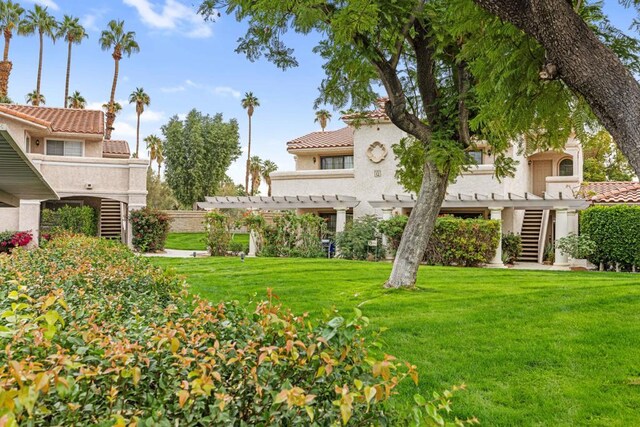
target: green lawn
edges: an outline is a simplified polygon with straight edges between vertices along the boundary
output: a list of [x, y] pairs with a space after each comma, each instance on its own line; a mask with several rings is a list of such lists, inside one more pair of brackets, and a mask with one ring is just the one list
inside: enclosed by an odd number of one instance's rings
[[[190, 250], [206, 250], [206, 246], [204, 241], [205, 235], [204, 233], [169, 233], [166, 241], [165, 248], [169, 249]], [[245, 245], [249, 245], [249, 234], [245, 233], [238, 233], [233, 236], [233, 241], [239, 242]]]
[[[186, 275], [194, 291], [213, 301], [236, 299], [246, 301], [264, 296], [268, 287], [272, 287], [282, 303], [299, 313], [307, 311], [314, 316], [322, 316], [322, 310], [334, 306], [347, 316], [356, 305], [372, 320], [373, 328], [387, 327], [385, 351], [417, 365], [421, 375], [420, 390], [425, 393], [465, 382], [469, 388], [454, 401], [454, 413], [461, 417], [478, 416], [483, 425], [640, 425], [640, 275], [578, 272], [552, 272], [424, 267], [420, 270], [418, 290], [412, 291], [389, 291], [381, 287], [390, 269], [390, 264], [352, 261], [251, 258], [242, 263], [237, 258], [157, 259], [153, 263], [172, 267]], [[400, 390], [400, 401], [410, 402], [417, 387], [407, 383]]]

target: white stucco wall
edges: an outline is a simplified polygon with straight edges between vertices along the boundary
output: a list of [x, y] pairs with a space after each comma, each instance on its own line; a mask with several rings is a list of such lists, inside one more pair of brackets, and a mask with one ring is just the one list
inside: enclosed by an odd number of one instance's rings
[[19, 223], [19, 208], [4, 208], [0, 207], [0, 231], [17, 231]]

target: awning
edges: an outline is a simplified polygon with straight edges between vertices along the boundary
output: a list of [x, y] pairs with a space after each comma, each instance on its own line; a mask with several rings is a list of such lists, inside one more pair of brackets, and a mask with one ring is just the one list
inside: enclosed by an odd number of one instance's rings
[[312, 195], [310, 196], [284, 196], [272, 197], [260, 196], [228, 197], [222, 196], [210, 197], [206, 197], [204, 202], [199, 202], [198, 207], [208, 210], [215, 209], [251, 209], [284, 210], [308, 208], [353, 208], [358, 206], [359, 202], [355, 197], [339, 195]]
[[[537, 209], [546, 210], [560, 208], [583, 210], [590, 206], [590, 202], [584, 199], [566, 198], [560, 195], [545, 194], [543, 198], [529, 193], [519, 194], [513, 193], [509, 193], [505, 196], [494, 193], [486, 194], [476, 193], [470, 194], [456, 193], [454, 194], [447, 194], [442, 205], [443, 208], [504, 208], [527, 209]], [[382, 200], [369, 201], [370, 205], [375, 208], [385, 209], [400, 208], [410, 208], [414, 207], [416, 200], [413, 195], [382, 195]]]
[[13, 139], [4, 126], [0, 125], [0, 206], [19, 206], [21, 199], [35, 199], [39, 200], [52, 199], [58, 199], [58, 196], [35, 167], [26, 155]]

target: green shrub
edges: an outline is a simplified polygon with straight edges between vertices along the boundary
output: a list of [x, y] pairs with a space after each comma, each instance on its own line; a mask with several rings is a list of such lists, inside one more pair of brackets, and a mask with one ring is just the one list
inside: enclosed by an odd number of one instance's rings
[[640, 265], [640, 206], [631, 206], [619, 205], [617, 206], [595, 206], [581, 212], [580, 219], [581, 233], [587, 235], [595, 244], [595, 251], [587, 258], [595, 264], [618, 264], [622, 269]]
[[89, 236], [97, 236], [97, 229], [98, 217], [95, 210], [91, 207], [86, 205], [81, 207], [67, 206], [61, 207], [55, 210], [43, 209], [41, 214], [42, 230], [43, 234], [58, 234], [63, 232], [67, 232], [75, 234], [83, 234]]
[[520, 256], [522, 252], [522, 244], [521, 235], [514, 233], [507, 233], [502, 236], [502, 254], [503, 262], [509, 264], [515, 263]]
[[336, 243], [342, 258], [360, 260], [378, 260], [384, 255], [382, 246], [381, 235], [379, 229], [379, 221], [377, 217], [372, 215], [368, 215], [356, 219], [351, 223], [346, 225], [345, 230], [336, 236]]
[[139, 210], [135, 210], [130, 213], [130, 220], [133, 238], [132, 243], [135, 249], [142, 252], [153, 252], [163, 250], [169, 230], [170, 220], [168, 216], [157, 210], [146, 207]]
[[231, 222], [228, 216], [219, 212], [214, 210], [207, 213], [204, 220], [206, 237], [205, 238], [207, 249], [211, 256], [226, 256], [232, 239], [231, 228]]
[[257, 251], [258, 255], [268, 257], [291, 257], [316, 258], [325, 256], [322, 244], [322, 239], [326, 234], [326, 225], [324, 219], [314, 214], [306, 214], [298, 215], [293, 211], [286, 211], [273, 217], [273, 224], [268, 224], [261, 215], [252, 213], [244, 217], [240, 224], [245, 225], [254, 232], [256, 237]]
[[556, 247], [565, 254], [575, 259], [585, 259], [591, 256], [596, 251], [596, 243], [590, 239], [588, 235], [583, 234], [579, 236], [571, 232], [568, 236], [561, 238], [556, 241]]
[[474, 219], [463, 219], [451, 217], [439, 217], [437, 221], [432, 235], [427, 246], [424, 259], [426, 263], [433, 265], [477, 266], [489, 262], [493, 257], [500, 242], [500, 223], [494, 220]]
[[248, 245], [244, 244], [245, 243], [235, 241], [231, 241], [229, 245], [229, 250], [232, 254], [237, 255], [241, 253], [242, 252], [246, 254], [248, 253], [249, 249]]
[[[236, 303], [210, 303], [187, 293], [185, 285], [172, 274], [150, 266], [147, 259], [136, 256], [120, 243], [85, 237], [61, 237], [34, 251], [17, 250], [11, 257], [0, 257], [0, 385], [0, 421], [5, 425], [157, 425], [161, 426], [246, 425], [395, 425], [406, 423], [386, 402], [394, 395], [396, 385], [407, 377], [417, 381], [415, 366], [398, 362], [391, 355], [375, 359], [360, 332], [369, 322], [358, 309], [352, 320], [337, 316], [314, 327], [306, 316], [296, 316], [269, 302], [260, 302], [251, 314]], [[433, 421], [449, 410], [449, 392], [428, 401], [416, 395], [417, 414]]]
[[395, 215], [389, 219], [380, 221], [378, 225], [378, 230], [388, 238], [387, 243], [388, 247], [385, 249], [395, 252], [399, 245], [408, 220], [408, 217], [404, 215]]

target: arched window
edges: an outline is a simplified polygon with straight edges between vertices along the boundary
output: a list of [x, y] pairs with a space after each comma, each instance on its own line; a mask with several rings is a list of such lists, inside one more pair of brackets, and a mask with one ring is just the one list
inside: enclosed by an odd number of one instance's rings
[[573, 174], [573, 160], [569, 158], [564, 158], [566, 159], [561, 160], [559, 164], [559, 176], [572, 176]]

